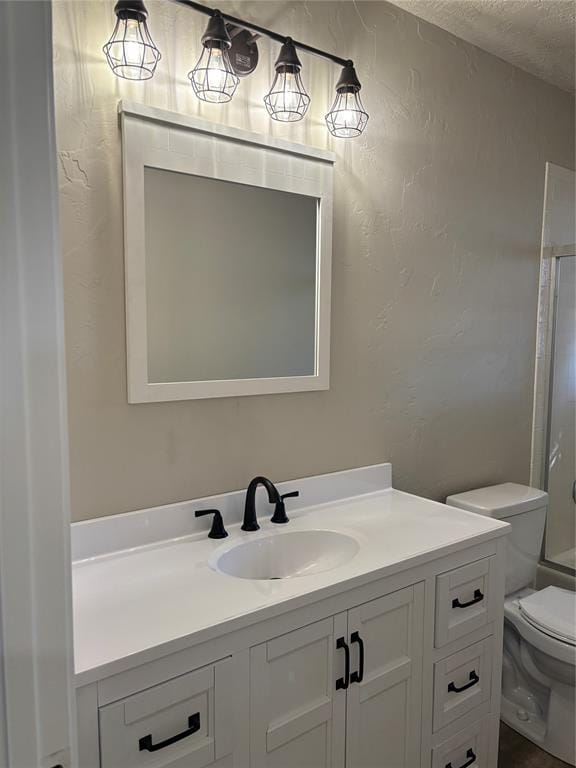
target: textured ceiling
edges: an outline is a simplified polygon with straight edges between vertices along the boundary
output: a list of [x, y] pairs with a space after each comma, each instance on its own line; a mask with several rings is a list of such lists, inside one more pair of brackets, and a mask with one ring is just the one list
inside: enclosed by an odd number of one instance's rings
[[425, 20], [430, 22], [544, 80], [569, 91], [575, 91], [575, 13], [576, 3], [572, 0], [389, 0], [394, 4]]

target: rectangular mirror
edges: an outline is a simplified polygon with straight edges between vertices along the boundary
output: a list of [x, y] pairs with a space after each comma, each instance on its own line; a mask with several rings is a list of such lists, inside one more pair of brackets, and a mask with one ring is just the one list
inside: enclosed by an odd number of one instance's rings
[[145, 167], [145, 210], [146, 244], [148, 377], [150, 382], [204, 381], [314, 375], [316, 366], [316, 259], [317, 199], [264, 188]]
[[329, 345], [333, 155], [151, 108], [121, 104], [123, 139], [128, 375], [129, 402], [142, 402], [302, 391], [329, 388]]

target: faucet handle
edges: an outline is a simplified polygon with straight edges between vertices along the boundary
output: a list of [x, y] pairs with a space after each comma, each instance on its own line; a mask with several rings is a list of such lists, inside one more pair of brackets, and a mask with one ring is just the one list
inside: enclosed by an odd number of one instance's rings
[[283, 524], [289, 522], [289, 519], [286, 514], [285, 505], [284, 500], [288, 498], [294, 498], [299, 496], [299, 491], [294, 491], [281, 495], [280, 496], [279, 501], [276, 502], [275, 510], [271, 520], [272, 523]]
[[207, 509], [205, 510], [196, 510], [194, 514], [197, 518], [212, 514], [214, 515], [211, 528], [208, 537], [214, 539], [219, 539], [226, 538], [228, 534], [224, 527], [222, 516], [218, 509]]

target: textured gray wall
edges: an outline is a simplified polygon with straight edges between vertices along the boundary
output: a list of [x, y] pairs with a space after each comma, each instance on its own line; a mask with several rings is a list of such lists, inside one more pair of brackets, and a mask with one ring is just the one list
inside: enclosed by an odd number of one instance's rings
[[[185, 75], [195, 62], [204, 19], [167, 1], [149, 3], [151, 31], [164, 56], [155, 79], [143, 85], [114, 79], [102, 59], [101, 48], [112, 28], [112, 2], [55, 2], [55, 65], [65, 282], [73, 516], [78, 520], [244, 487], [256, 472], [280, 480], [388, 460], [393, 461], [396, 487], [435, 498], [484, 483], [528, 480], [538, 274], [545, 160], [573, 168], [573, 101], [569, 95], [385, 2], [237, 2], [223, 8], [355, 59], [371, 119], [365, 137], [346, 142], [328, 138], [322, 121], [338, 71], [322, 61], [305, 57], [303, 76], [312, 97], [309, 118], [294, 127], [270, 122], [261, 101], [270, 81], [276, 46], [261, 42], [261, 62], [255, 75], [242, 82], [232, 103], [224, 107], [199, 104]], [[336, 152], [331, 391], [324, 392], [128, 406], [126, 396], [120, 142], [116, 113], [117, 99], [127, 98], [330, 149]]]

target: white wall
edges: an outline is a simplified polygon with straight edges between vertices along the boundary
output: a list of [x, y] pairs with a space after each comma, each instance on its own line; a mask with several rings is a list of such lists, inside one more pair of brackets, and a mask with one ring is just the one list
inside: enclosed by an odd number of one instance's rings
[[[151, 31], [163, 54], [156, 77], [144, 85], [114, 79], [100, 51], [113, 26], [112, 0], [60, 1], [55, 6], [55, 57], [68, 364], [73, 515], [77, 520], [244, 487], [257, 472], [279, 480], [387, 460], [394, 462], [396, 486], [432, 497], [503, 480], [528, 482], [538, 278], [545, 161], [573, 167], [574, 100], [564, 92], [384, 2], [225, 2], [224, 9], [355, 59], [371, 121], [363, 138], [348, 142], [329, 138], [322, 121], [338, 71], [323, 61], [304, 56], [303, 77], [312, 97], [308, 118], [293, 127], [270, 122], [261, 100], [269, 85], [277, 46], [261, 41], [261, 64], [226, 107], [201, 104], [192, 93], [186, 74], [195, 62], [205, 18], [167, 1], [149, 3]], [[123, 97], [334, 150], [336, 154], [331, 390], [325, 392], [130, 406], [126, 399], [120, 140], [115, 105]]]

